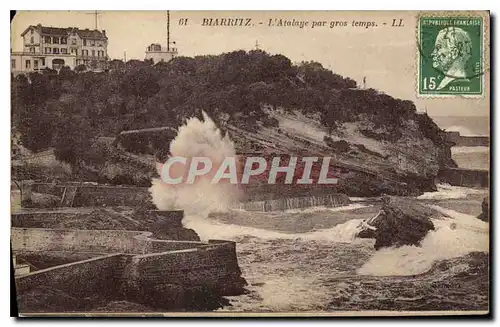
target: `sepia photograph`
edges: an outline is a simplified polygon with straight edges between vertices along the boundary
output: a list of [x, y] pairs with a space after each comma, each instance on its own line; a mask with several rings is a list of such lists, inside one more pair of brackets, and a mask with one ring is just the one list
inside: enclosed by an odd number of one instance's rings
[[490, 235], [490, 11], [114, 11], [110, 10], [11, 11], [10, 30], [10, 211], [11, 295], [19, 317], [306, 317], [491, 316]]

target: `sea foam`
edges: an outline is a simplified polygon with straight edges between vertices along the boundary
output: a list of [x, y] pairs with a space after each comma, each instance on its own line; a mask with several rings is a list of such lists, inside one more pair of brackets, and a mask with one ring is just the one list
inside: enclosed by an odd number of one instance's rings
[[404, 246], [396, 248], [385, 248], [378, 251], [357, 271], [362, 275], [387, 276], [393, 276], [414, 275], [423, 273], [429, 270], [436, 261], [459, 257], [475, 251], [488, 252], [489, 248], [489, 224], [480, 220], [473, 216], [436, 206], [431, 206], [435, 209], [450, 217], [450, 218], [437, 219], [433, 220], [436, 229], [428, 233], [423, 240], [420, 246]]

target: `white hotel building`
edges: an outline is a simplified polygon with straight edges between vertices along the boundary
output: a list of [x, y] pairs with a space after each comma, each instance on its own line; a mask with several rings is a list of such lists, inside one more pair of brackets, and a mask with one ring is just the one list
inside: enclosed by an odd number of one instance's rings
[[72, 69], [81, 64], [86, 65], [88, 70], [101, 71], [106, 68], [108, 60], [107, 48], [108, 40], [105, 30], [99, 31], [100, 30], [79, 29], [75, 27], [64, 28], [52, 27], [46, 27], [40, 24], [29, 26], [22, 34], [24, 47], [22, 52], [11, 52], [11, 71], [15, 74], [38, 71], [48, 68], [58, 70], [64, 66], [68, 66]]

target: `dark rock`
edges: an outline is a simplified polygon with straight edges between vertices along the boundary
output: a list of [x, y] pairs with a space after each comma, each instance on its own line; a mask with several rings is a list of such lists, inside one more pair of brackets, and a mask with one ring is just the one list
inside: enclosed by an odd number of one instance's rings
[[152, 231], [153, 233], [152, 237], [156, 239], [167, 240], [190, 241], [200, 241], [200, 237], [198, 235], [193, 229], [189, 229], [181, 227], [182, 228], [168, 228], [160, 230], [156, 230]]
[[168, 310], [185, 308], [185, 293], [186, 291], [181, 284], [157, 284], [155, 285], [138, 280], [128, 280], [122, 287], [122, 292], [127, 302], [136, 303], [150, 308]]
[[375, 249], [379, 249], [383, 247], [410, 245], [414, 245], [418, 246], [422, 240], [430, 230], [434, 230], [434, 226], [430, 218], [443, 216], [436, 211], [424, 206], [413, 199], [409, 198], [392, 197], [386, 196], [382, 198], [383, 205], [379, 213], [374, 217], [367, 220], [362, 223], [360, 232], [356, 236], [362, 238], [376, 238]]
[[20, 312], [26, 313], [33, 312], [54, 312], [75, 311], [80, 309], [82, 305], [80, 300], [78, 298], [74, 297], [59, 289], [45, 286], [39, 286], [18, 295], [17, 300]]
[[193, 241], [200, 241], [200, 238], [196, 232], [192, 229], [183, 228], [182, 221], [185, 213], [181, 210], [166, 211], [152, 210], [147, 214], [156, 221], [147, 229], [152, 232], [154, 238], [168, 240]]
[[325, 136], [324, 138], [324, 142], [336, 152], [343, 153], [347, 152], [350, 148], [350, 146], [348, 142], [344, 140], [334, 141], [329, 136]]
[[485, 197], [482, 202], [481, 206], [482, 210], [481, 214], [478, 217], [478, 219], [483, 220], [481, 221], [489, 222], [489, 198], [487, 197]]

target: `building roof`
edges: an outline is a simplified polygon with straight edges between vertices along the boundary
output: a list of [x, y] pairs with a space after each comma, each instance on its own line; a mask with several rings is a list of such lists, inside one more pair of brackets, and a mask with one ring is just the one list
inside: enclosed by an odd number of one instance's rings
[[50, 27], [41, 27], [41, 34], [48, 35], [57, 35], [66, 36], [69, 32], [72, 29], [68, 28]]
[[82, 38], [99, 39], [107, 39], [106, 35], [102, 32], [98, 30], [91, 30], [87, 29], [83, 30], [81, 29], [77, 29], [76, 31], [78, 35]]
[[104, 29], [103, 31], [86, 29], [81, 29], [74, 27], [68, 27], [64, 28], [58, 27], [50, 27], [39, 25], [31, 25], [20, 35], [23, 36], [31, 29], [36, 29], [40, 34], [45, 35], [66, 36], [73, 31], [77, 33], [81, 38], [96, 39], [107, 39]]

